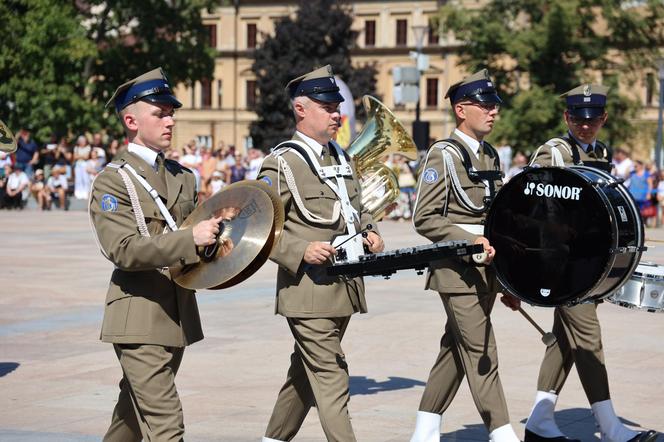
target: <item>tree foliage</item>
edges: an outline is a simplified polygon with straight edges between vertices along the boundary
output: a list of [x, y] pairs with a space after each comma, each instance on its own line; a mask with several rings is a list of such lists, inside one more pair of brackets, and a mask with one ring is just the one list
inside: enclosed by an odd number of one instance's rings
[[0, 19], [4, 26], [3, 43], [0, 47], [0, 116], [11, 128], [30, 127], [41, 140], [53, 133], [64, 135], [109, 128], [121, 130], [112, 110], [103, 107], [116, 87], [127, 80], [158, 66], [164, 68], [173, 84], [212, 76], [214, 52], [207, 44], [208, 36], [201, 19], [201, 10], [218, 5], [214, 0], [147, 0], [139, 2], [124, 0], [65, 1], [61, 0], [7, 0], [0, 3]]
[[348, 85], [355, 98], [375, 91], [375, 68], [371, 66], [355, 69], [351, 66], [350, 51], [355, 43], [356, 33], [351, 30], [352, 18], [349, 8], [342, 3], [332, 0], [301, 0], [296, 17], [286, 17], [276, 22], [274, 36], [264, 35], [264, 42], [255, 52], [255, 60], [251, 68], [256, 75], [259, 93], [256, 110], [259, 119], [251, 125], [250, 131], [254, 146], [266, 150], [291, 137], [294, 130], [294, 121], [285, 87], [289, 80], [324, 65], [329, 64], [333, 67], [335, 74], [340, 76]]
[[605, 130], [606, 140], [613, 144], [627, 141], [631, 129], [630, 120], [638, 109], [638, 103], [618, 92], [618, 81], [623, 88], [633, 86], [641, 69], [654, 66], [660, 49], [664, 44], [664, 7], [660, 0], [649, 0], [637, 7], [627, 7], [629, 3], [610, 0], [494, 0], [477, 10], [461, 10], [455, 3], [441, 7], [440, 22], [444, 29], [450, 29], [458, 39], [467, 42], [461, 51], [461, 62], [471, 73], [486, 66], [496, 81], [505, 102], [500, 120], [491, 138], [519, 149], [531, 150], [552, 136], [560, 134], [565, 128], [561, 116], [565, 106], [559, 95], [583, 82], [601, 82], [612, 87], [608, 100], [609, 120]]
[[97, 55], [97, 51], [92, 42], [87, 39], [85, 31], [81, 26], [76, 11], [69, 2], [55, 2], [47, 0], [0, 1], [0, 20], [3, 24], [3, 42], [0, 48], [0, 117], [11, 128], [28, 127], [42, 140], [54, 132], [62, 134], [71, 129], [92, 124], [94, 106], [80, 94], [82, 82], [81, 76], [86, 60]]

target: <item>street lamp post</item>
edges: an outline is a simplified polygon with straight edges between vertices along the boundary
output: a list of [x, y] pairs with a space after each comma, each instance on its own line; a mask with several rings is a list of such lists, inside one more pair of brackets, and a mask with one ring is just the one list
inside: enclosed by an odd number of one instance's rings
[[429, 131], [428, 124], [420, 121], [420, 86], [422, 73], [428, 68], [428, 56], [422, 53], [424, 38], [428, 31], [429, 27], [428, 25], [413, 25], [412, 28], [416, 41], [416, 51], [411, 53], [411, 57], [416, 60], [416, 67], [419, 74], [418, 77], [418, 95], [416, 103], [416, 107], [415, 120], [413, 124], [413, 137], [418, 149], [425, 150], [428, 146], [428, 141]]
[[655, 148], [655, 160], [658, 170], [662, 170], [662, 157], [663, 127], [664, 92], [664, 58], [660, 58], [658, 61], [659, 94], [659, 100], [658, 123], [657, 136]]

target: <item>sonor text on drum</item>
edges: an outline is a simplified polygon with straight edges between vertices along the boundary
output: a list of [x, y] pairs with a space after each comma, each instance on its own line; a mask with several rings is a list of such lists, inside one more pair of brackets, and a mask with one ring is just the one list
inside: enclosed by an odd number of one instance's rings
[[529, 195], [549, 197], [572, 200], [579, 200], [580, 198], [581, 187], [562, 186], [553, 184], [549, 184], [528, 182], [524, 190], [524, 194]]

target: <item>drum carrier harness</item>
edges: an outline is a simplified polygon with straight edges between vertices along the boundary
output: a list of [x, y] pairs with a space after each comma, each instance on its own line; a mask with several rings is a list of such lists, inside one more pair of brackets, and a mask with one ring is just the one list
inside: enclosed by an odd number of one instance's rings
[[[581, 161], [579, 151], [580, 147], [575, 139], [567, 136], [553, 138], [545, 143], [551, 149], [552, 159], [552, 165], [555, 166], [565, 167], [564, 163], [558, 147], [561, 145], [566, 148], [571, 155], [574, 165], [585, 166], [601, 170], [611, 174], [612, 164], [612, 150], [599, 140], [595, 140], [595, 150], [599, 150], [606, 161], [597, 161], [591, 160]], [[539, 153], [539, 149], [535, 152], [535, 156]]]
[[[346, 229], [346, 235], [338, 236], [332, 244], [336, 248], [340, 248], [344, 243], [343, 252], [337, 256], [341, 259], [359, 260], [359, 256], [364, 254], [361, 232], [356, 229], [355, 222], [360, 222], [360, 214], [352, 205], [346, 187], [345, 178], [354, 176], [349, 157], [334, 141], [329, 142], [330, 155], [338, 160], [340, 165], [322, 166], [309, 147], [304, 143], [294, 140], [290, 140], [282, 143], [273, 148], [272, 153], [278, 159], [279, 173], [283, 172], [288, 187], [293, 197], [295, 204], [306, 219], [314, 223], [326, 225], [335, 224], [342, 216]], [[329, 219], [318, 216], [307, 209], [299, 193], [292, 170], [283, 156], [289, 150], [306, 162], [313, 172], [333, 191], [337, 198], [334, 204], [332, 217]]]
[[[503, 174], [500, 167], [500, 163], [498, 153], [495, 148], [485, 141], [481, 143], [480, 148], [494, 161], [494, 169], [490, 170], [478, 170], [473, 166], [469, 154], [462, 144], [456, 140], [451, 138], [447, 138], [434, 144], [442, 143], [438, 147], [442, 152], [445, 167], [449, 170], [449, 175], [451, 179], [451, 186], [460, 204], [473, 213], [478, 214], [485, 213], [489, 208], [496, 194], [495, 181], [502, 178]], [[471, 181], [476, 184], [482, 182], [485, 188], [485, 195], [481, 206], [475, 205], [463, 189], [458, 177], [455, 165], [451, 154], [447, 148], [449, 148], [459, 157], [466, 172]]]

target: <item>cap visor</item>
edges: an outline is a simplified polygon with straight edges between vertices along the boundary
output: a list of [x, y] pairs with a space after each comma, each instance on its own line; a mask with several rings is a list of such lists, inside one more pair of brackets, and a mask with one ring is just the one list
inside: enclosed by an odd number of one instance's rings
[[500, 104], [502, 103], [502, 99], [495, 93], [491, 93], [489, 94], [483, 94], [475, 95], [471, 97], [467, 97], [469, 98], [479, 102], [486, 103], [495, 103]]
[[605, 110], [603, 107], [586, 107], [582, 108], [568, 109], [569, 114], [575, 117], [586, 119], [590, 119], [598, 117], [604, 114]]
[[345, 101], [342, 95], [338, 92], [324, 92], [326, 93], [312, 94], [306, 95], [309, 97], [318, 101], [329, 103], [340, 103]]
[[177, 100], [173, 95], [167, 94], [160, 94], [158, 95], [149, 95], [142, 98], [142, 100], [154, 103], [165, 104], [169, 104], [176, 108], [180, 108], [183, 104]]

